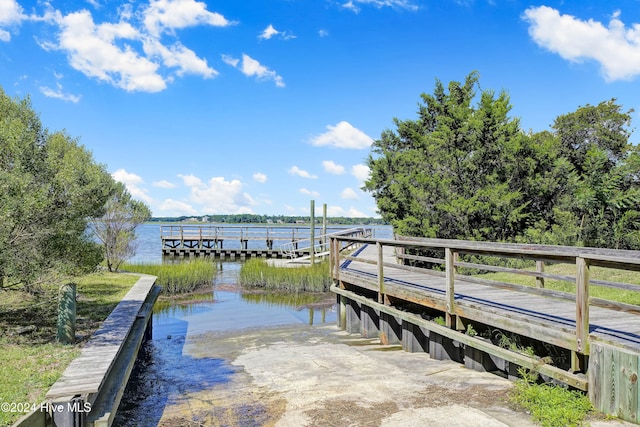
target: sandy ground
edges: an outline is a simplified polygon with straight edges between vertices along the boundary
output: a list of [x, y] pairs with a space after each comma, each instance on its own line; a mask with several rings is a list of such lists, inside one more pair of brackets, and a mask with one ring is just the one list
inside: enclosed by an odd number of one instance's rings
[[[396, 347], [383, 347], [376, 341], [344, 333], [332, 325], [306, 326], [297, 325], [264, 330], [201, 335], [185, 343], [184, 351], [197, 358], [222, 358], [234, 372], [228, 381], [183, 397], [166, 406], [159, 425], [166, 426], [273, 426], [290, 427], [313, 426], [487, 426], [534, 426], [529, 415], [512, 409], [506, 399], [512, 383], [496, 375], [468, 370], [458, 363], [432, 360], [425, 353], [407, 353]], [[604, 427], [630, 425], [616, 421], [592, 421], [590, 425]]]

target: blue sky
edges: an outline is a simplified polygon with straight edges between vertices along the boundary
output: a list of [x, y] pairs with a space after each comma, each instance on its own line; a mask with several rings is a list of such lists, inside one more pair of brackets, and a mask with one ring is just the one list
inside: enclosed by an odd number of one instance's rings
[[[432, 93], [435, 79], [462, 81], [473, 69], [479, 71], [481, 88], [509, 92], [513, 106], [512, 116], [520, 118], [523, 131], [548, 129], [558, 115], [614, 98], [626, 109], [640, 110], [640, 0], [609, 1], [431, 0], [240, 0], [51, 1], [0, 0], [0, 85], [9, 96], [30, 97], [45, 126], [52, 130], [65, 129], [137, 197], [149, 205], [155, 216], [170, 216], [239, 213], [307, 215], [312, 198], [318, 211], [327, 203], [329, 216], [377, 216], [374, 200], [360, 189], [368, 171], [364, 163], [372, 143], [386, 129], [393, 129], [393, 118], [414, 119], [421, 93]], [[633, 125], [640, 123], [639, 113], [634, 112]]]

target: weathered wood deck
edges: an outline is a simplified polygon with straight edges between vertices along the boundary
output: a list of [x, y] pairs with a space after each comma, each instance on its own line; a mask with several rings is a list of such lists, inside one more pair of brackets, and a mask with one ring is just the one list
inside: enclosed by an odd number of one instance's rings
[[[589, 392], [590, 397], [596, 408], [636, 423], [640, 413], [637, 378], [640, 367], [640, 306], [590, 297], [590, 286], [596, 284], [640, 293], [640, 285], [618, 283], [594, 280], [590, 284], [590, 270], [592, 266], [623, 270], [640, 271], [640, 252], [602, 249], [503, 244], [431, 239], [380, 240], [334, 237], [331, 242], [332, 277], [336, 281], [332, 289], [341, 299], [340, 325], [351, 332], [378, 333], [384, 342], [390, 333], [396, 341], [417, 340], [414, 331], [418, 328], [425, 341], [447, 339], [459, 350], [454, 358], [475, 369], [478, 363], [465, 359], [475, 357], [477, 351], [502, 358], [514, 364], [535, 370], [552, 379]], [[464, 333], [468, 326], [500, 331], [554, 348], [567, 357], [565, 362], [557, 363], [549, 358], [522, 354]], [[482, 274], [466, 275], [457, 273], [460, 268], [504, 272], [536, 277], [539, 287], [527, 286], [484, 279]], [[537, 262], [537, 271], [509, 268], [500, 263], [478, 264], [461, 255], [498, 258], [518, 258]], [[573, 277], [544, 273], [544, 262], [575, 263], [576, 273]], [[544, 289], [544, 279], [571, 281], [575, 284], [575, 293]], [[363, 245], [347, 256], [343, 248], [351, 244]], [[444, 326], [433, 321], [438, 314], [444, 321]], [[432, 269], [434, 264], [443, 265], [443, 269]], [[402, 342], [405, 349], [413, 344]]]

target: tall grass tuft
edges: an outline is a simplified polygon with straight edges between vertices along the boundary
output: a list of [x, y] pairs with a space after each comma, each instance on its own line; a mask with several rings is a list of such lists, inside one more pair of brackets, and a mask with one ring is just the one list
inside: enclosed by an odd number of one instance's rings
[[215, 264], [205, 258], [197, 258], [175, 264], [158, 264], [146, 263], [124, 264], [120, 269], [132, 272], [152, 275], [157, 277], [157, 284], [161, 286], [164, 293], [173, 294], [178, 294], [192, 292], [203, 286], [212, 284], [213, 279], [216, 272], [216, 268]]
[[322, 292], [327, 291], [332, 283], [329, 272], [329, 263], [325, 261], [310, 266], [294, 267], [296, 268], [271, 266], [261, 259], [252, 259], [246, 261], [241, 268], [239, 276], [241, 285], [246, 287], [259, 288], [290, 292]]

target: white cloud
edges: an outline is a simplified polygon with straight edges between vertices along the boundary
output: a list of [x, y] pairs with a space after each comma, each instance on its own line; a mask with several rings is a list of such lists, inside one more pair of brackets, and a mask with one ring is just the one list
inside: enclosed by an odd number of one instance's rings
[[328, 131], [312, 138], [310, 143], [315, 146], [328, 146], [337, 148], [354, 149], [362, 149], [367, 148], [372, 144], [373, 139], [358, 129], [353, 127], [351, 124], [345, 121], [341, 121], [336, 126], [328, 125], [326, 127]]
[[286, 31], [282, 32], [275, 29], [272, 24], [268, 24], [270, 25], [257, 37], [260, 39], [265, 40], [269, 40], [274, 36], [278, 36], [282, 39], [286, 40], [296, 38], [296, 36]]
[[263, 39], [267, 40], [276, 35], [280, 34], [280, 32], [274, 28], [272, 24], [268, 24], [270, 25], [258, 36], [259, 39]]
[[327, 211], [327, 215], [330, 217], [367, 217], [369, 216], [352, 207], [348, 209], [345, 209], [339, 206], [328, 206]]
[[345, 170], [344, 166], [337, 164], [334, 162], [330, 160], [326, 161], [323, 161], [322, 164], [324, 168], [325, 171], [332, 174], [339, 175], [344, 174]]
[[25, 19], [21, 6], [14, 0], [0, 0], [0, 41], [8, 42], [11, 38], [11, 34], [7, 31], [2, 28], [20, 24], [23, 19]]
[[318, 35], [321, 37], [325, 37], [329, 35], [329, 33], [328, 31], [324, 29], [320, 29], [318, 32]]
[[43, 85], [39, 88], [41, 92], [46, 96], [52, 98], [60, 99], [65, 101], [69, 101], [73, 103], [78, 103], [82, 97], [66, 93], [64, 93], [61, 83], [56, 83], [56, 89], [52, 89]]
[[160, 188], [171, 189], [176, 187], [177, 186], [173, 183], [166, 180], [160, 180], [162, 181], [157, 181], [152, 184], [154, 186]]
[[184, 184], [185, 185], [189, 187], [202, 187], [205, 185], [204, 184], [201, 180], [201, 179], [191, 174], [190, 175], [186, 175], [178, 174], [178, 177], [182, 179]]
[[206, 213], [230, 214], [235, 213], [253, 213], [252, 206], [257, 205], [251, 196], [244, 192], [242, 183], [238, 180], [227, 181], [222, 177], [212, 177], [206, 184], [202, 185], [202, 181], [198, 179], [192, 179], [191, 181], [197, 184], [191, 188], [190, 200], [194, 203], [201, 205], [201, 212]]
[[341, 193], [341, 198], [347, 200], [358, 200], [359, 198], [357, 194], [353, 189], [348, 187], [344, 189]]
[[301, 193], [310, 196], [314, 197], [318, 197], [321, 195], [316, 191], [309, 190], [305, 188], [302, 188], [298, 191]]
[[[180, 216], [197, 215], [198, 211], [190, 205], [184, 202], [178, 201], [171, 199], [167, 199], [161, 204], [160, 209], [165, 215], [170, 216]], [[163, 216], [162, 214], [157, 216]]]
[[259, 172], [257, 172], [253, 174], [253, 179], [258, 182], [261, 183], [265, 183], [267, 180], [267, 175], [263, 173]]
[[218, 13], [208, 11], [205, 3], [192, 0], [152, 0], [147, 8], [144, 12], [144, 24], [151, 35], [158, 36], [165, 31], [171, 33], [176, 29], [180, 29], [200, 25], [207, 25], [220, 27], [224, 27], [235, 24]]
[[359, 13], [360, 9], [360, 5], [370, 5], [379, 9], [386, 7], [390, 7], [400, 9], [405, 9], [413, 11], [420, 9], [418, 6], [407, 0], [350, 0], [342, 4], [343, 8], [351, 10], [356, 13]]
[[133, 198], [140, 200], [150, 205], [153, 201], [151, 197], [147, 193], [147, 191], [139, 186], [144, 183], [143, 179], [138, 175], [134, 173], [129, 173], [124, 169], [120, 169], [111, 174], [115, 180], [120, 182], [124, 184], [129, 192]]
[[208, 66], [206, 59], [199, 58], [194, 52], [178, 42], [170, 47], [165, 47], [158, 39], [147, 38], [144, 42], [144, 51], [150, 57], [160, 57], [164, 65], [168, 67], [178, 68], [177, 76], [181, 76], [187, 73], [203, 76], [205, 78], [215, 77], [219, 74], [216, 70]]
[[275, 71], [269, 69], [261, 64], [256, 60], [245, 54], [242, 55], [242, 61], [229, 55], [222, 55], [222, 60], [229, 65], [239, 69], [244, 74], [249, 77], [255, 76], [259, 80], [273, 80], [277, 87], [285, 87], [285, 85], [282, 77], [278, 75]]
[[368, 166], [361, 164], [356, 165], [352, 166], [351, 172], [353, 176], [357, 178], [359, 182], [363, 182], [362, 183], [368, 179], [370, 174], [370, 170]]
[[130, 91], [158, 92], [166, 88], [166, 84], [162, 76], [158, 74], [158, 65], [146, 58], [141, 56], [125, 43], [123, 47], [116, 46], [116, 39], [136, 39], [138, 35], [137, 31], [128, 23], [94, 25], [92, 15], [85, 10], [80, 12], [72, 13], [57, 20], [60, 26], [59, 42], [56, 47], [67, 52], [72, 67], [90, 77], [94, 77], [120, 88]]
[[558, 10], [545, 6], [527, 8], [522, 18], [530, 23], [529, 33], [533, 40], [540, 46], [560, 55], [564, 59], [574, 62], [579, 62], [585, 59], [595, 60], [601, 65], [604, 76], [609, 81], [625, 79], [630, 79], [640, 74], [640, 24], [633, 24], [630, 28], [626, 28], [623, 22], [619, 19], [620, 12], [614, 13], [607, 27], [601, 23], [591, 19], [584, 21], [570, 15], [561, 15]]
[[317, 179], [317, 176], [315, 175], [310, 174], [308, 171], [301, 169], [297, 166], [294, 166], [289, 169], [289, 173], [293, 175], [296, 175], [304, 178], [313, 179]]

